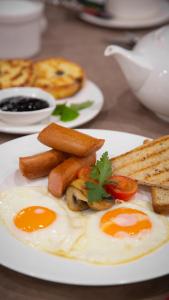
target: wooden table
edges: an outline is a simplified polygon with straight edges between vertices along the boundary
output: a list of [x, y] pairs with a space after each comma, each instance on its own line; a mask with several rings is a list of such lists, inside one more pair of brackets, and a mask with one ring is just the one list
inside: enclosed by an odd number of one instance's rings
[[[62, 56], [80, 63], [85, 69], [88, 77], [101, 87], [105, 97], [105, 103], [101, 113], [93, 120], [81, 127], [86, 128], [94, 128], [115, 130], [138, 134], [153, 138], [157, 137], [161, 135], [169, 134], [169, 124], [159, 119], [150, 111], [141, 105], [130, 91], [117, 63], [113, 58], [105, 58], [103, 54], [106, 46], [117, 40], [125, 39], [132, 33], [125, 30], [112, 30], [96, 27], [79, 20], [75, 14], [69, 11], [53, 6], [47, 6], [48, 28], [43, 37], [42, 51], [36, 58], [41, 58], [53, 56]], [[15, 299], [20, 300], [44, 300], [91, 299], [121, 299], [119, 300], [127, 299], [131, 300], [140, 299], [166, 299], [166, 296], [169, 291], [169, 276], [158, 279], [140, 283], [120, 286], [108, 287], [87, 287], [71, 286], [47, 282], [25, 276], [2, 267], [0, 269], [0, 299], [11, 300]], [[0, 143], [16, 138], [19, 135], [13, 135], [0, 133]], [[139, 37], [150, 30], [131, 31]]]

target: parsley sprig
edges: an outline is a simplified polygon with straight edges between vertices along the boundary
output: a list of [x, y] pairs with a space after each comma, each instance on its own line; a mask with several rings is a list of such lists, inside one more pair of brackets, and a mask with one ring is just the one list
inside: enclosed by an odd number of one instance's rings
[[61, 104], [57, 105], [55, 109], [52, 114], [54, 116], [59, 116], [61, 121], [63, 122], [67, 122], [72, 121], [77, 118], [78, 118], [80, 114], [79, 111], [83, 110], [84, 109], [88, 108], [93, 105], [93, 101], [88, 100], [88, 101], [83, 102], [81, 103], [68, 105], [66, 104]]
[[90, 174], [90, 178], [94, 181], [88, 181], [86, 182], [86, 186], [87, 190], [88, 198], [89, 203], [97, 202], [103, 200], [101, 199], [105, 198], [109, 196], [106, 191], [104, 187], [104, 185], [110, 183], [110, 178], [112, 175], [112, 166], [111, 161], [110, 161], [108, 156], [108, 152], [105, 152], [100, 159], [96, 163], [93, 167]]

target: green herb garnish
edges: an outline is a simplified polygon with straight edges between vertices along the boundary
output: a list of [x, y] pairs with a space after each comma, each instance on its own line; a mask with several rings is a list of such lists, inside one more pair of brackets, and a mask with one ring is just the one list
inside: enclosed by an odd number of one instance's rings
[[79, 104], [72, 104], [71, 103], [70, 108], [74, 110], [79, 110], [77, 111], [85, 109], [91, 106], [92, 106], [93, 102], [94, 101], [89, 101], [91, 100], [87, 101], [86, 101]]
[[89, 203], [100, 201], [104, 198], [109, 196], [105, 190], [104, 187], [104, 185], [110, 183], [110, 180], [109, 180], [112, 175], [112, 166], [111, 162], [108, 157], [108, 152], [105, 152], [100, 159], [100, 160], [97, 161], [95, 165], [92, 169], [90, 174], [90, 178], [93, 179], [94, 179], [95, 182], [89, 182], [91, 181], [86, 182], [86, 186], [88, 195], [88, 199]]
[[53, 115], [55, 116], [62, 115], [63, 112], [65, 107], [67, 106], [64, 104], [60, 104], [56, 106], [55, 109], [52, 114]]
[[102, 201], [103, 199], [104, 198], [109, 196], [102, 185], [98, 183], [88, 182], [86, 182], [87, 194], [89, 204], [90, 203]]
[[66, 106], [65, 106], [60, 117], [60, 120], [64, 122], [66, 122], [76, 119], [79, 115], [78, 111], [74, 110], [73, 111], [70, 107]]
[[55, 109], [52, 114], [54, 116], [59, 116], [61, 121], [66, 122], [72, 121], [72, 120], [76, 119], [79, 115], [80, 114], [79, 111], [85, 109], [89, 107], [93, 104], [93, 101], [86, 101], [79, 104], [72, 104], [68, 106], [67, 104], [61, 104], [57, 105]]

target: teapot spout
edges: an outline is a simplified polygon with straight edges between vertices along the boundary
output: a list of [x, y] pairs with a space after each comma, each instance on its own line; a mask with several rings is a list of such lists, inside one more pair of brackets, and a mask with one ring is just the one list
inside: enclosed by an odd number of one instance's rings
[[122, 48], [118, 46], [112, 45], [113, 46], [108, 46], [105, 51], [105, 56], [109, 56], [114, 55], [118, 62], [129, 84], [131, 88], [135, 91], [139, 90], [143, 85], [149, 76], [152, 69], [149, 63], [140, 55], [136, 54], [132, 51], [127, 50]]

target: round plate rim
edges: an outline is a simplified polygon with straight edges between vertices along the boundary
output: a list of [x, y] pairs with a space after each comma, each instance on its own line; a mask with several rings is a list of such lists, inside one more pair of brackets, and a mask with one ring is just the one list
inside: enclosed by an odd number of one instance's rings
[[[109, 278], [105, 283], [105, 281], [101, 282], [96, 282], [94, 278], [94, 280], [90, 280], [86, 282], [78, 278], [77, 278], [76, 282], [71, 278], [63, 280], [63, 279], [59, 280], [58, 278], [53, 278], [53, 275], [49, 276], [49, 273], [46, 277], [44, 274], [36, 274], [33, 272], [28, 272], [22, 268], [20, 268], [6, 264], [4, 264], [0, 256], [0, 262], [3, 266], [26, 275], [40, 279], [58, 283], [74, 285], [89, 286], [109, 286], [135, 283], [150, 280], [164, 276], [168, 274], [169, 270], [165, 271], [164, 270], [156, 273], [150, 276], [151, 275], [143, 276], [139, 275], [140, 277], [133, 278], [132, 280], [122, 278], [124, 279], [112, 282], [113, 281]], [[80, 131], [89, 134], [98, 136], [98, 134], [102, 132], [104, 136], [112, 134], [116, 135], [120, 135], [124, 137], [124, 136], [133, 138], [140, 139], [139, 145], [145, 138], [146, 140], [146, 137], [139, 135], [131, 133], [126, 132], [109, 130], [99, 129], [77, 129]], [[23, 142], [27, 140], [36, 138], [37, 134], [33, 134], [28, 136], [20, 137], [16, 139], [9, 141], [1, 145], [0, 146], [0, 154], [3, 149], [4, 152], [6, 147], [7, 149], [12, 143], [14, 144], [18, 144]], [[91, 270], [100, 268], [100, 266], [93, 266], [87, 264], [87, 268], [91, 269]], [[86, 263], [75, 261], [75, 265], [80, 263], [81, 267], [85, 266], [86, 269]], [[109, 270], [112, 266], [101, 266], [102, 272], [104, 269]], [[69, 260], [65, 259], [63, 261], [69, 264]], [[27, 248], [30, 248], [25, 245], [23, 245]], [[125, 265], [121, 265], [120, 268], [124, 266]], [[39, 253], [43, 254], [42, 253], [37, 250], [38, 252]], [[114, 269], [116, 269], [116, 267], [113, 266]], [[19, 248], [20, 246], [21, 248], [21, 242], [20, 244]], [[44, 254], [42, 255], [46, 255], [46, 253]]]

